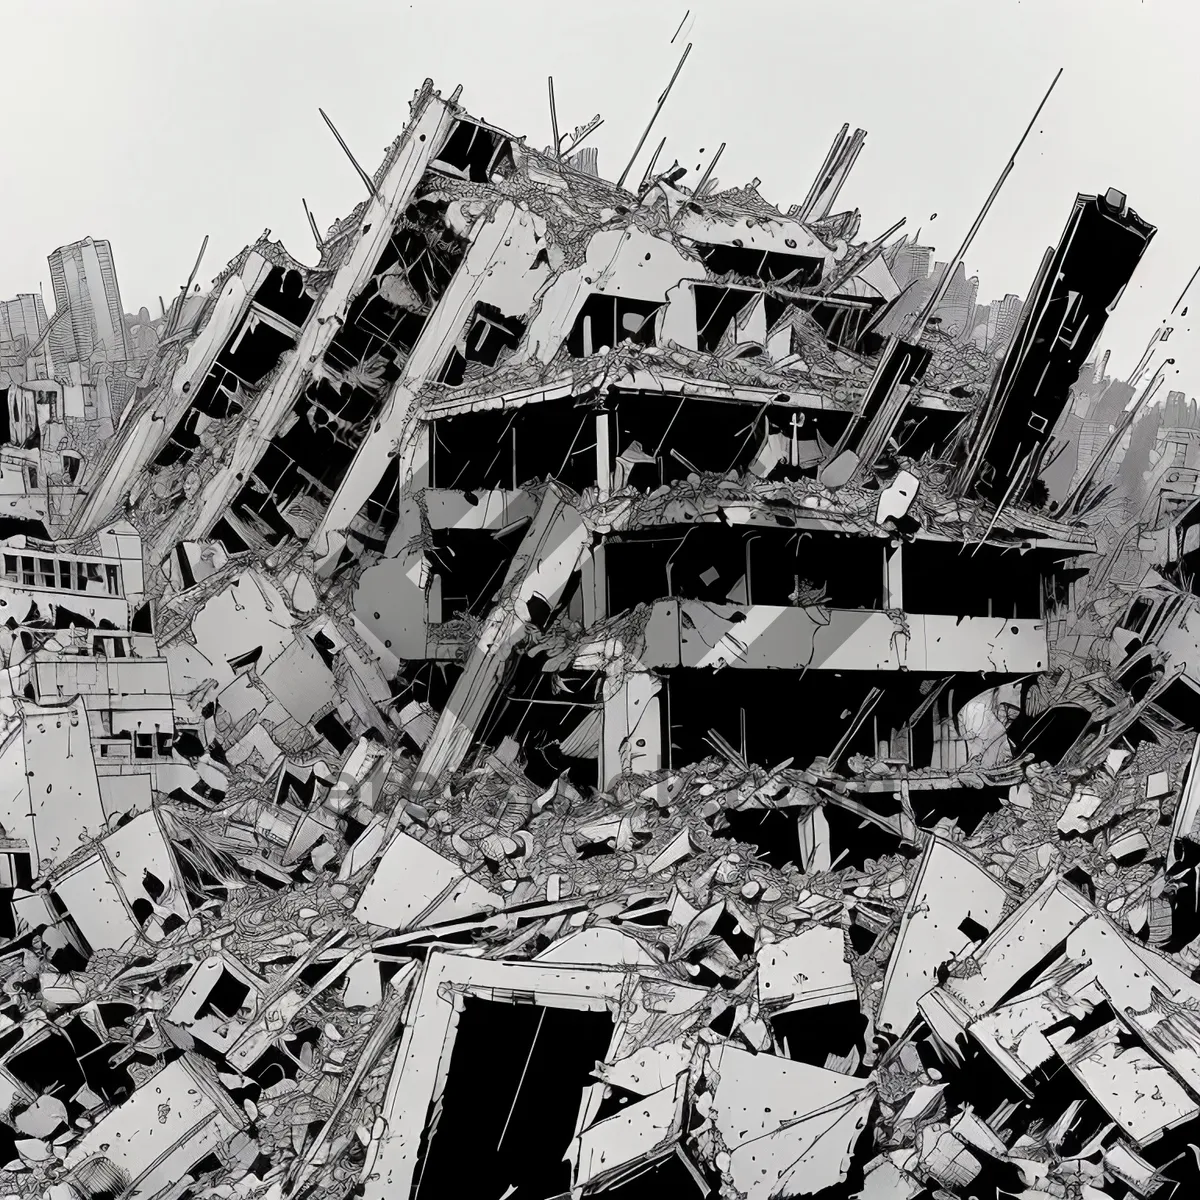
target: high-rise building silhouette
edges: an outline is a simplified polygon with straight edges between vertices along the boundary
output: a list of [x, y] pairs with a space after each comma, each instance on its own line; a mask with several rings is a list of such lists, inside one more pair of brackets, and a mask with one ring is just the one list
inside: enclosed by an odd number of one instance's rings
[[128, 360], [129, 355], [123, 311], [110, 242], [90, 238], [55, 249], [48, 259], [56, 307], [60, 313], [69, 306], [69, 314], [59, 320], [50, 337], [52, 355], [56, 370], [63, 370], [68, 362], [90, 363], [95, 358], [111, 362]]
[[932, 248], [915, 244], [903, 243], [898, 248], [890, 265], [893, 276], [901, 289], [907, 287], [910, 283], [927, 278], [930, 273], [933, 252]]
[[[979, 282], [978, 277], [967, 277], [964, 265], [959, 262], [934, 313], [941, 323], [942, 329], [954, 336], [964, 338], [970, 334], [978, 292]], [[940, 286], [948, 265], [940, 263], [935, 265], [934, 274]]]
[[0, 366], [11, 372], [15, 370], [15, 376], [20, 382], [27, 378], [45, 378], [48, 372], [47, 345], [42, 339], [48, 324], [47, 316], [41, 295], [35, 293], [19, 294], [15, 299], [0, 303], [0, 343], [5, 347], [0, 353]]
[[988, 345], [991, 350], [1006, 349], [1019, 320], [1022, 304], [1021, 296], [1009, 293], [1001, 300], [993, 301], [989, 307], [988, 330]]
[[978, 417], [975, 436], [961, 478], [985, 498], [998, 502], [1019, 501], [1028, 482], [1040, 472], [1041, 456], [1068, 401], [1070, 393], [1115, 304], [1156, 231], [1127, 206], [1126, 194], [1111, 188], [1101, 196], [1078, 195], [1058, 246], [1047, 250], [1009, 348], [994, 380], [985, 406]]

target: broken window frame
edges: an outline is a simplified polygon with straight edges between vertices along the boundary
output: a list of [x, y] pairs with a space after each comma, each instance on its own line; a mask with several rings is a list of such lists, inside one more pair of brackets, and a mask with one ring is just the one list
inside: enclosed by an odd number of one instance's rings
[[[44, 557], [40, 554], [15, 555], [5, 553], [2, 579], [12, 584], [37, 590], [87, 592], [90, 585], [101, 583], [102, 587], [89, 588], [95, 593], [103, 593], [115, 598], [123, 596], [120, 564], [109, 562], [91, 562], [87, 560]], [[101, 566], [105, 573], [102, 577], [99, 573]]]
[[[666, 307], [664, 302], [602, 292], [591, 292], [585, 299], [565, 340], [568, 354], [572, 359], [588, 358], [599, 352], [601, 347], [607, 346], [610, 350], [627, 341], [635, 345], [644, 346], [658, 345], [658, 326]], [[596, 301], [609, 300], [612, 305], [612, 339], [608, 341], [593, 333], [593, 319], [596, 314], [588, 306], [597, 307]], [[641, 318], [636, 329], [626, 329], [623, 324], [630, 317]], [[632, 307], [640, 306], [649, 310], [640, 314]]]
[[[495, 1002], [530, 1003], [549, 1008], [609, 1009], [616, 1019], [609, 1054], [618, 1046], [622, 1033], [618, 1010], [629, 980], [637, 973], [590, 967], [563, 967], [544, 963], [470, 959], [434, 950], [429, 954], [388, 1084], [383, 1106], [384, 1130], [368, 1152], [375, 1151], [374, 1187], [368, 1186], [367, 1200], [380, 1200], [385, 1195], [409, 1195], [430, 1118], [445, 1086], [461, 1009], [460, 998], [468, 995]], [[575, 1135], [595, 1122], [604, 1088], [601, 1083], [585, 1091]], [[655, 978], [655, 987], [671, 989], [675, 986]]]
[[[505, 152], [511, 153], [511, 140], [509, 135], [482, 122], [459, 117], [451, 127], [436, 154], [430, 160], [429, 169], [458, 179], [479, 183], [489, 182]], [[470, 171], [456, 166], [441, 157], [449, 147], [464, 124], [472, 127], [471, 139], [467, 148], [468, 154], [473, 147], [474, 142], [481, 132], [496, 138], [496, 143], [483, 173], [483, 179], [472, 179]]]

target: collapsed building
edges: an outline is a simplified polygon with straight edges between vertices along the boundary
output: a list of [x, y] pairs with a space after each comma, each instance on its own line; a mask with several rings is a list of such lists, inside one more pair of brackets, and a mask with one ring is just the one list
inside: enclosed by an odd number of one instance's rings
[[[426, 85], [354, 213], [325, 232], [312, 268], [263, 235], [195, 299], [185, 287], [112, 436], [81, 471], [62, 538], [2, 529], [3, 779], [0, 916], [0, 1168], [12, 1195], [67, 1200], [411, 1195], [586, 1196], [1167, 1196], [1193, 1181], [1199, 1103], [1196, 729], [1176, 697], [1193, 657], [1088, 633], [1122, 604], [1096, 589], [1108, 562], [1083, 491], [1052, 504], [1043, 480], [1076, 378], [1154, 233], [1116, 189], [1075, 199], [1060, 243], [1047, 253], [998, 363], [929, 319], [941, 296], [912, 305], [856, 213], [835, 210], [863, 136], [840, 134], [806, 200], [782, 211], [757, 192], [650, 166], [635, 189], [603, 181], [594, 155], [538, 151]], [[1178, 505], [1157, 563], [1165, 587], [1187, 588], [1199, 516]]]

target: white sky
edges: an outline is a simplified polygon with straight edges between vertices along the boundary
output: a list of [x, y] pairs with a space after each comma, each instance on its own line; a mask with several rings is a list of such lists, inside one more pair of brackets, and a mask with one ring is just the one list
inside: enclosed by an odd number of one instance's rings
[[[409, 100], [427, 75], [446, 96], [461, 82], [467, 109], [543, 147], [550, 142], [546, 76], [553, 73], [562, 131], [602, 113], [606, 122], [593, 137], [606, 178], [619, 175], [687, 39], [695, 46], [640, 162], [666, 134], [666, 155], [693, 170], [728, 142], [716, 173], [724, 187], [760, 177], [762, 194], [782, 207], [800, 201], [841, 123], [868, 129], [867, 143], [838, 207], [861, 207], [865, 238], [880, 233], [901, 216], [946, 258], [957, 246], [1059, 66], [1065, 71], [966, 262], [985, 300], [1027, 290], [1044, 249], [1059, 237], [1075, 194], [1119, 187], [1159, 232], [1105, 335], [1118, 369], [1128, 370], [1200, 261], [1197, 185], [1200, 160], [1200, 93], [1194, 59], [1200, 28], [1197, 0], [691, 0], [686, 32], [669, 45], [690, 0], [416, 0], [2, 0], [0, 18], [7, 105], [0, 204], [0, 297], [49, 287], [46, 256], [56, 246], [90, 235], [112, 241], [125, 310], [156, 306], [183, 284], [204, 234], [212, 235], [200, 278], [205, 282], [266, 227], [304, 262], [317, 257], [299, 199], [306, 196], [322, 230], [360, 201], [362, 186], [316, 112], [323, 106], [369, 172], [407, 119]], [[1168, 345], [1179, 360], [1168, 385], [1200, 393], [1200, 339], [1184, 320]]]

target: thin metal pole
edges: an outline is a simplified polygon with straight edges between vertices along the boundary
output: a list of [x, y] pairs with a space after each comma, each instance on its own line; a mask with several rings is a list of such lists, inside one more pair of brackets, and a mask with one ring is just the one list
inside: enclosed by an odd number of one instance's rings
[[629, 162], [616, 183], [616, 187], [622, 187], [634, 163], [653, 127], [692, 48], [692, 43], [688, 43], [666, 89], [660, 97], [654, 112], [633, 153]]
[[544, 1020], [547, 1009], [543, 1006], [535, 1033], [531, 1043], [528, 1055], [521, 1075], [499, 1140], [495, 1149], [499, 1150], [504, 1140], [523, 1085]]
[[556, 111], [553, 77], [549, 75], [548, 80], [549, 101], [554, 153], [556, 158], [561, 158], [560, 147], [560, 139]]
[[1014, 168], [1016, 158], [1054, 89], [1063, 71], [1060, 67], [978, 215], [954, 258], [947, 266], [942, 278], [919, 317], [907, 340], [914, 342], [919, 339], [927, 323], [948, 290], [951, 280], [1009, 175]]
[[319, 251], [323, 252], [324, 248], [322, 239], [317, 224], [313, 215], [307, 204], [306, 199], [302, 197], [302, 204], [313, 236]]
[[323, 109], [319, 108], [319, 113], [333, 134], [371, 195], [375, 199], [381, 199], [372, 179], [363, 169], [356, 159], [345, 141]]

